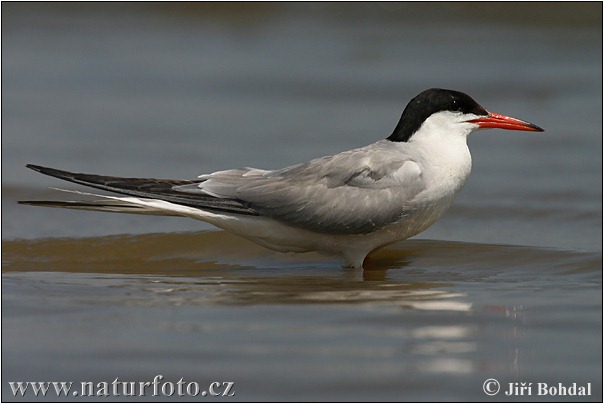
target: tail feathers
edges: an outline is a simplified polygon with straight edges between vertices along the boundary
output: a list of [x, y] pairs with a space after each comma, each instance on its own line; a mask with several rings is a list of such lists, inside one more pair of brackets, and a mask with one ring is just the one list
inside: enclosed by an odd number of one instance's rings
[[181, 216], [179, 214], [149, 207], [131, 204], [126, 202], [112, 201], [19, 201], [20, 204], [49, 207], [74, 209], [121, 213], [154, 215], [167, 216]]
[[[115, 197], [105, 197], [110, 199], [70, 201], [46, 201], [42, 200], [30, 201], [18, 201], [19, 204], [48, 207], [98, 211], [120, 213], [139, 214], [169, 216], [183, 216], [178, 212], [151, 206], [141, 204]], [[74, 193], [104, 197], [104, 196], [73, 191], [60, 190]]]
[[[181, 186], [196, 184], [205, 181], [200, 179], [186, 180], [143, 178], [133, 178], [106, 176], [92, 174], [76, 173], [30, 164], [26, 164], [27, 167], [40, 173], [71, 182], [115, 193], [148, 199], [155, 199], [183, 206], [205, 210], [252, 215], [259, 215], [243, 202], [236, 199], [217, 198], [213, 196], [179, 190]], [[48, 203], [43, 206], [50, 206]]]

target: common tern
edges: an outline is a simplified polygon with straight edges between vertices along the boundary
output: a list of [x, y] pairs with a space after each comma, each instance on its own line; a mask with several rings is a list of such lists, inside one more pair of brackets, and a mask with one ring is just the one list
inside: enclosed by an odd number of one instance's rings
[[392, 134], [385, 139], [369, 145], [276, 170], [241, 168], [205, 174], [191, 180], [115, 177], [70, 172], [34, 165], [26, 166], [49, 176], [126, 196], [93, 195], [104, 199], [91, 201], [20, 201], [24, 204], [103, 211], [188, 217], [203, 221], [250, 240], [264, 247], [281, 252], [317, 252], [343, 258], [346, 267], [362, 268], [365, 259], [371, 252], [384, 246], [416, 235], [429, 227], [443, 215], [468, 179], [471, 169], [471, 157], [466, 138], [474, 130], [485, 128], [542, 132], [541, 128], [528, 122], [487, 111], [469, 96], [461, 92], [442, 89], [429, 89], [419, 94], [409, 102]]

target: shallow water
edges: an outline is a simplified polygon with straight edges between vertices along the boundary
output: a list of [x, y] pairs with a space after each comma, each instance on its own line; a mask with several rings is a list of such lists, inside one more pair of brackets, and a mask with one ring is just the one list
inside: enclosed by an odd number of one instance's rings
[[[410, 241], [385, 249], [372, 258], [370, 270], [346, 270], [319, 256], [274, 254], [222, 232], [190, 233], [4, 242], [4, 344], [12, 348], [4, 351], [3, 360], [12, 380], [44, 380], [50, 375], [59, 380], [152, 380], [156, 372], [175, 382], [182, 376], [188, 381], [234, 380], [238, 399], [260, 400], [287, 396], [301, 400], [380, 399], [420, 400], [428, 395], [433, 400], [484, 399], [481, 387], [484, 379], [492, 377], [504, 383], [518, 381], [599, 383], [600, 362], [593, 353], [602, 347], [597, 320], [601, 314], [601, 254], [524, 247], [421, 240]], [[35, 368], [22, 360], [32, 355], [31, 347], [40, 347]]]
[[[436, 5], [360, 7], [282, 5], [253, 8], [97, 6], [90, 8], [3, 4], [2, 259], [2, 399], [14, 400], [8, 381], [152, 381], [157, 374], [174, 383], [181, 378], [205, 388], [214, 381], [234, 381], [235, 400], [373, 400], [390, 401], [577, 400], [602, 401], [602, 191], [601, 6], [555, 6], [534, 10], [534, 5], [494, 6]], [[71, 187], [23, 168], [26, 162], [111, 175], [190, 178], [202, 173], [238, 166], [276, 168], [369, 143], [389, 135], [409, 98], [434, 85], [467, 91], [488, 109], [531, 121], [547, 129], [543, 135], [484, 130], [469, 139], [474, 173], [446, 217], [417, 238], [393, 245], [372, 256], [368, 270], [346, 270], [334, 259], [313, 254], [277, 254], [193, 220], [37, 208], [15, 204], [16, 200], [63, 198], [49, 187]], [[592, 384], [591, 397], [537, 396], [538, 383]], [[512, 382], [534, 382], [533, 396], [485, 396], [483, 381], [495, 377], [505, 389]], [[161, 400], [190, 399], [174, 395]]]

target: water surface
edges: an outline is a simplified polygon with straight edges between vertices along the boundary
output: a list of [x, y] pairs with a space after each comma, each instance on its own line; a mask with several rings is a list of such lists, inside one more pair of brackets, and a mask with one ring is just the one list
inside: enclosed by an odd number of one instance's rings
[[[393, 5], [346, 7], [334, 5], [180, 6], [95, 5], [89, 8], [58, 5], [3, 3], [2, 244], [2, 399], [13, 400], [8, 381], [150, 381], [160, 373], [168, 381], [194, 381], [204, 388], [214, 381], [234, 381], [235, 400], [525, 401], [602, 400], [602, 81], [601, 4], [587, 5]], [[202, 173], [240, 166], [278, 168], [376, 141], [389, 135], [409, 99], [430, 86], [467, 91], [487, 109], [531, 121], [547, 129], [544, 134], [480, 131], [468, 139], [473, 157], [473, 175], [447, 215], [422, 235], [377, 252], [366, 271], [341, 269], [337, 260], [313, 254], [277, 254], [193, 220], [46, 209], [15, 204], [17, 200], [62, 198], [62, 194], [47, 187], [71, 187], [23, 168], [26, 163], [112, 175], [190, 178]], [[488, 396], [483, 391], [483, 381], [495, 377], [504, 387], [513, 382], [592, 384], [592, 397]], [[156, 397], [174, 401], [189, 397]]]

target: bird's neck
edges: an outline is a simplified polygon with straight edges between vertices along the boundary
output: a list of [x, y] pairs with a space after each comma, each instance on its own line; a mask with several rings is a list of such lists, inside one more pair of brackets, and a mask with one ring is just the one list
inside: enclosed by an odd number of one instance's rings
[[414, 149], [416, 154], [421, 161], [422, 171], [425, 181], [431, 184], [430, 189], [437, 193], [448, 194], [455, 194], [460, 191], [467, 180], [471, 171], [471, 155], [467, 143], [467, 134], [461, 131], [457, 133], [452, 133], [450, 127], [446, 130], [440, 125], [424, 125], [407, 142], [410, 148]]

